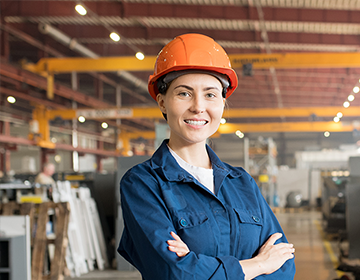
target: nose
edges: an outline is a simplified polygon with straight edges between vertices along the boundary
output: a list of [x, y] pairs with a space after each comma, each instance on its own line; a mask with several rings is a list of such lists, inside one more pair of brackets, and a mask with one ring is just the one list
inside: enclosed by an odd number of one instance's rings
[[203, 113], [205, 110], [205, 103], [203, 99], [201, 97], [195, 96], [192, 101], [191, 108], [190, 106], [190, 111], [196, 114]]

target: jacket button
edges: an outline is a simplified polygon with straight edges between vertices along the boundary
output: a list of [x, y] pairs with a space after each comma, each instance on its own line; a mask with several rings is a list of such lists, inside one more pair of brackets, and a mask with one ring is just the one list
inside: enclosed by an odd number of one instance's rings
[[260, 218], [256, 217], [257, 216], [252, 216], [252, 218], [256, 223], [260, 221]]
[[180, 225], [184, 227], [188, 225], [188, 224], [186, 220], [182, 218], [180, 221]]

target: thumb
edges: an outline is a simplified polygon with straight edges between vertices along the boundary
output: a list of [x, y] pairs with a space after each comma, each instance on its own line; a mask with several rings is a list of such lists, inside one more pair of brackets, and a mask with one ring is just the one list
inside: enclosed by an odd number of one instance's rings
[[266, 242], [267, 245], [274, 245], [276, 241], [282, 237], [283, 235], [284, 234], [277, 232], [279, 233], [276, 233], [272, 234], [268, 240]]

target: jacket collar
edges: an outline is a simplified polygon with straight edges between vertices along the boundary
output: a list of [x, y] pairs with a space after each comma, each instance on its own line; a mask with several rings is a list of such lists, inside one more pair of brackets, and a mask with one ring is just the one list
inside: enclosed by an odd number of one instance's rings
[[[181, 180], [191, 181], [193, 180], [186, 171], [179, 166], [175, 159], [171, 154], [167, 146], [169, 140], [167, 139], [162, 142], [160, 147], [156, 150], [151, 159], [151, 166], [155, 169], [161, 169], [166, 179], [170, 181], [183, 181]], [[228, 176], [233, 177], [238, 177], [242, 176], [243, 172], [241, 169], [233, 167], [222, 162], [211, 148], [206, 144], [207, 151], [211, 161], [213, 168], [214, 175], [215, 179], [215, 190], [217, 185], [223, 181], [224, 177]]]

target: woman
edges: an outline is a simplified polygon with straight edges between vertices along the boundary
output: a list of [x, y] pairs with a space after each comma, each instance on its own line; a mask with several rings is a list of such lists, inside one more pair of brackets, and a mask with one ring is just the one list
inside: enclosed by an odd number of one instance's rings
[[123, 177], [120, 184], [121, 200], [124, 222], [124, 229], [118, 250], [121, 255], [139, 270], [144, 280], [195, 279], [293, 279], [295, 271], [293, 257], [294, 247], [288, 243], [276, 218], [262, 196], [254, 180], [241, 168], [236, 168], [222, 162], [206, 143], [207, 138], [217, 131], [224, 110], [225, 100], [233, 93], [238, 83], [237, 77], [224, 50], [209, 37], [198, 34], [186, 34], [176, 38], [164, 47], [157, 57], [154, 74], [149, 79], [149, 92], [156, 101], [170, 128], [170, 138], [162, 143], [151, 159], [130, 169]]

